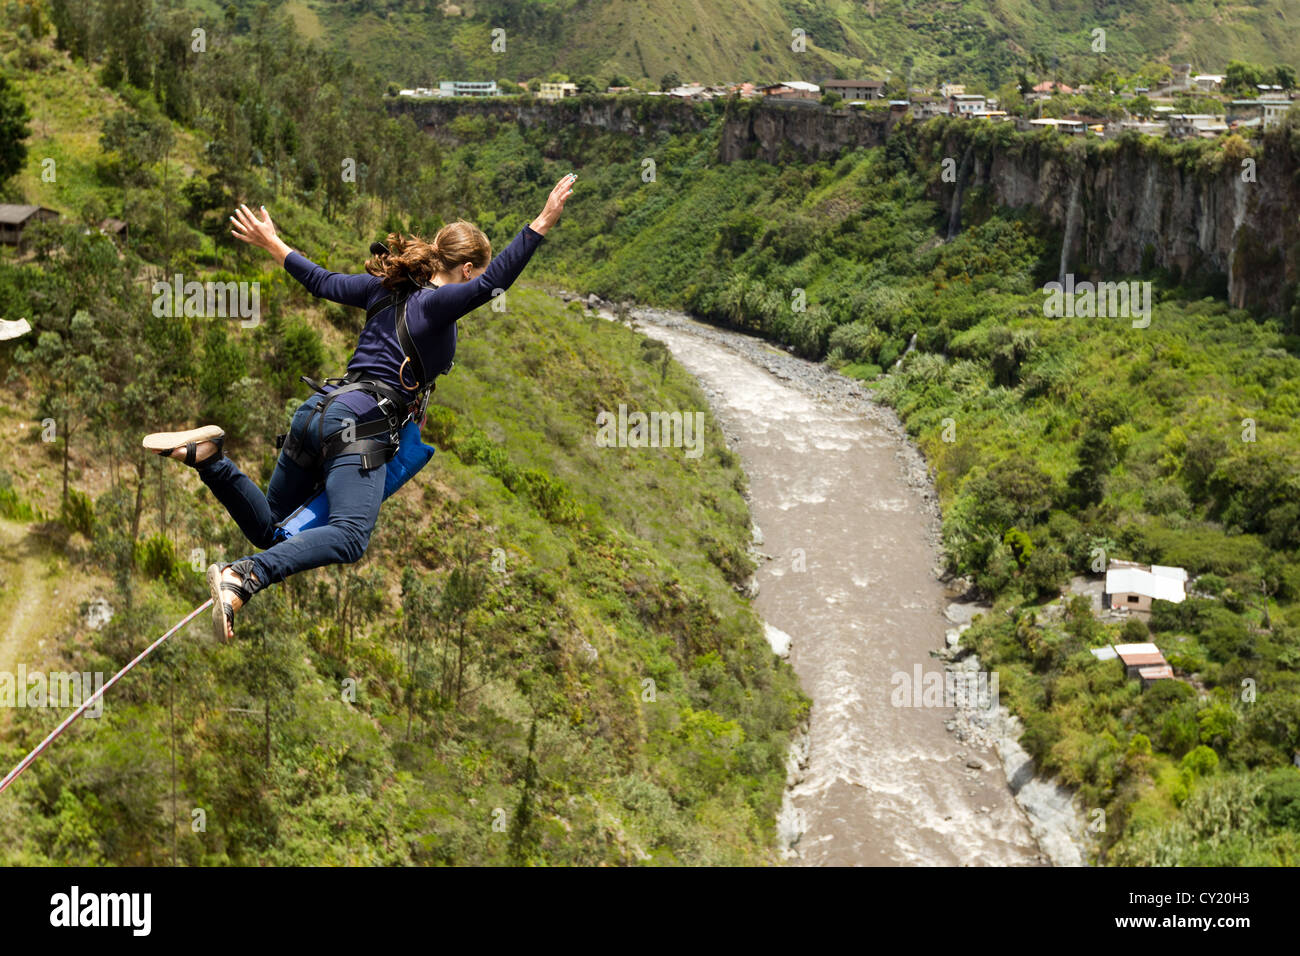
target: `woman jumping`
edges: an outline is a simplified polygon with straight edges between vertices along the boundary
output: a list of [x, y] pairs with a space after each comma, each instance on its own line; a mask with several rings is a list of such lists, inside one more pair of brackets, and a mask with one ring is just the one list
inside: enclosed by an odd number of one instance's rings
[[[519, 231], [499, 258], [492, 260], [489, 239], [473, 224], [460, 219], [441, 228], [431, 243], [414, 236], [389, 235], [387, 245], [375, 243], [363, 274], [331, 273], [285, 245], [263, 206], [261, 219], [243, 204], [231, 218], [235, 238], [264, 249], [315, 297], [367, 309], [367, 318], [344, 378], [310, 383], [317, 392], [296, 409], [265, 495], [223, 452], [224, 431], [216, 425], [146, 436], [143, 448], [192, 466], [260, 553], [209, 566], [206, 574], [213, 601], [213, 629], [218, 639], [233, 639], [233, 615], [258, 591], [297, 572], [330, 564], [355, 562], [365, 552], [383, 500], [386, 465], [396, 451], [401, 426], [412, 419], [420, 424], [435, 378], [450, 369], [457, 345], [457, 320], [510, 287], [561, 214], [577, 177], [570, 173], [556, 182], [539, 217]], [[276, 528], [323, 484], [327, 496], [330, 522], [283, 539]]]

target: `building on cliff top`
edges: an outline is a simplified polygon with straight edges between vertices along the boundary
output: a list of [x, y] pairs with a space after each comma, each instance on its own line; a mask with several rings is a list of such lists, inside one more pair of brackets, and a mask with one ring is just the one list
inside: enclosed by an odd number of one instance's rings
[[765, 96], [777, 99], [818, 99], [820, 95], [820, 88], [815, 84], [799, 81], [785, 81], [785, 82], [767, 85], [760, 88], [760, 92]]
[[874, 100], [883, 99], [884, 82], [871, 80], [828, 80], [823, 85], [824, 89], [841, 95], [846, 101], [859, 100]]
[[571, 82], [541, 82], [536, 98], [544, 100], [557, 100], [578, 94], [577, 85]]

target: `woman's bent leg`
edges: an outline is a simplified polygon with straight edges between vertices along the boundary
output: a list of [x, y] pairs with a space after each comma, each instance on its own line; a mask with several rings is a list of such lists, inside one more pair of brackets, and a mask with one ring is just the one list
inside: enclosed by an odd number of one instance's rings
[[[229, 513], [251, 543], [257, 548], [270, 548], [275, 542], [275, 527], [306, 500], [318, 483], [319, 476], [298, 465], [282, 451], [265, 495], [231, 460], [222, 455], [196, 466], [200, 478]], [[308, 412], [309, 400], [296, 411], [291, 424], [291, 432], [302, 432]]]
[[259, 554], [248, 556], [253, 563], [259, 589], [301, 571], [330, 564], [355, 562], [364, 554], [382, 503], [387, 465], [367, 470], [360, 468], [360, 455], [340, 455], [326, 464], [325, 487], [331, 516], [328, 525], [305, 530]]

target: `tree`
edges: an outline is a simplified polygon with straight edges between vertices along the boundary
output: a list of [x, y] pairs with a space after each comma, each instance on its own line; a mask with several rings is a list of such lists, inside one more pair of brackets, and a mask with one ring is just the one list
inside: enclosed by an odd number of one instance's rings
[[91, 316], [86, 311], [78, 311], [63, 328], [41, 331], [34, 348], [18, 350], [16, 359], [34, 370], [43, 385], [37, 413], [54, 421], [54, 437], [62, 442], [62, 503], [66, 509], [69, 487], [69, 470], [72, 440], [97, 413], [101, 391], [99, 385], [107, 344]]
[[665, 74], [660, 81], [660, 90], [666, 92], [680, 85], [680, 77], [675, 71]]
[[25, 163], [28, 151], [23, 141], [30, 133], [28, 122], [31, 116], [19, 90], [4, 76], [0, 74], [0, 186], [22, 169]]
[[1282, 88], [1282, 90], [1287, 91], [1295, 87], [1296, 81], [1296, 73], [1291, 67], [1283, 65], [1279, 65], [1273, 68], [1272, 82]]
[[1084, 507], [1101, 502], [1104, 495], [1104, 484], [1106, 476], [1118, 461], [1109, 432], [1094, 426], [1085, 432], [1078, 451], [1078, 465], [1068, 478], [1068, 485], [1078, 505]]
[[1052, 479], [1031, 460], [1019, 454], [1013, 454], [997, 462], [989, 471], [988, 478], [993, 484], [999, 497], [1013, 506], [1016, 522], [1023, 524], [1036, 524], [1047, 514], [1053, 503]]
[[437, 623], [436, 613], [440, 596], [436, 587], [424, 576], [408, 565], [403, 571], [402, 582], [402, 636], [406, 646], [407, 686], [406, 691], [408, 715], [406, 740], [411, 739], [421, 653], [429, 635]]
[[112, 113], [101, 123], [100, 150], [116, 155], [114, 171], [124, 191], [124, 209], [126, 191], [132, 188], [143, 188], [153, 184], [153, 175], [150, 168], [165, 159], [174, 144], [174, 136], [170, 122], [149, 106], [139, 110], [127, 108]]
[[1038, 596], [1052, 596], [1059, 593], [1061, 583], [1069, 570], [1069, 560], [1065, 555], [1054, 549], [1045, 547], [1037, 549], [1031, 554], [1024, 572], [1025, 579]]
[[454, 684], [449, 669], [444, 668], [444, 698], [450, 698], [453, 687], [455, 699], [458, 706], [462, 696], [464, 672], [467, 661], [468, 615], [482, 603], [487, 589], [487, 583], [481, 564], [470, 545], [466, 544], [458, 549], [455, 564], [445, 584], [439, 607], [443, 623], [457, 634]]
[[1226, 68], [1223, 86], [1224, 91], [1228, 93], [1249, 94], [1257, 94], [1257, 85], [1264, 82], [1264, 70], [1259, 66], [1242, 61], [1231, 60]]
[[1185, 755], [1181, 763], [1182, 769], [1186, 770], [1196, 777], [1201, 777], [1211, 775], [1217, 770], [1219, 763], [1218, 755], [1210, 747], [1199, 745]]
[[1121, 631], [1121, 640], [1125, 643], [1143, 643], [1149, 641], [1150, 633], [1146, 623], [1139, 619], [1134, 617], [1125, 621]]
[[1130, 100], [1127, 107], [1129, 113], [1136, 117], [1150, 117], [1154, 110], [1154, 106], [1152, 102], [1145, 94], [1141, 94]]

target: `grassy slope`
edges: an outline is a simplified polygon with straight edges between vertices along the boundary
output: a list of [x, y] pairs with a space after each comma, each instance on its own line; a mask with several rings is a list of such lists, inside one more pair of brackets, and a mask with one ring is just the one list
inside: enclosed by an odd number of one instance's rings
[[[1101, 12], [1093, 2], [1061, 0], [1048, 6], [1028, 0], [998, 0], [994, 3], [887, 0], [817, 3], [794, 0], [738, 0], [729, 3], [667, 0], [613, 0], [604, 4], [563, 1], [535, 4], [546, 20], [559, 20], [554, 38], [524, 26], [509, 35], [506, 55], [490, 52], [487, 23], [431, 12], [405, 13], [397, 3], [387, 15], [355, 13], [348, 4], [316, 0], [296, 0], [288, 6], [301, 27], [336, 38], [364, 62], [395, 82], [416, 83], [456, 75], [522, 79], [559, 70], [574, 75], [624, 73], [641, 83], [655, 82], [669, 70], [702, 82], [747, 79], [768, 81], [845, 70], [848, 76], [905, 72], [905, 57], [912, 57], [915, 79], [942, 80], [956, 74], [1004, 82], [1029, 54], [1090, 70], [1092, 28], [1107, 29], [1107, 62], [1130, 69], [1151, 61], [1190, 60], [1198, 69], [1219, 70], [1233, 57], [1267, 64], [1300, 62], [1300, 40], [1294, 26], [1300, 11], [1292, 0], [1268, 0], [1260, 5], [1146, 0]], [[794, 28], [804, 29], [809, 42], [806, 54], [789, 49]], [[461, 10], [472, 15], [478, 7], [466, 2]]]

